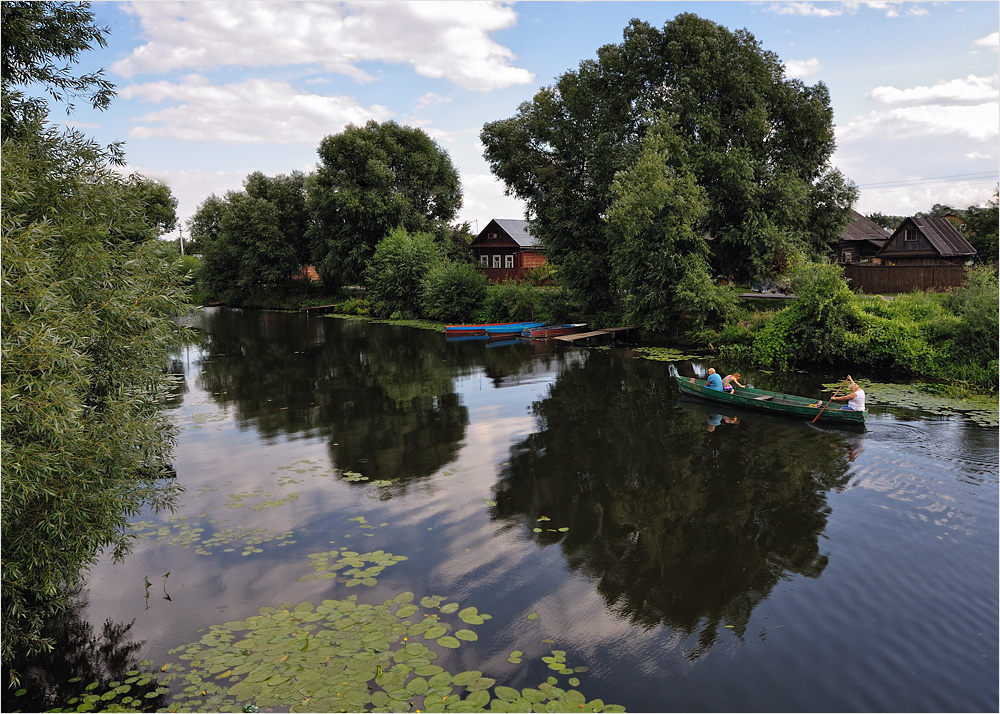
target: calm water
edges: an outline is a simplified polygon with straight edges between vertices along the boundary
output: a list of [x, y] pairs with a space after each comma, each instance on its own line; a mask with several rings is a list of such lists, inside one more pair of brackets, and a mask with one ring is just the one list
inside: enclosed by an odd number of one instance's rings
[[[586, 665], [578, 690], [637, 711], [998, 711], [998, 432], [957, 418], [873, 407], [866, 431], [840, 431], [749, 413], [714, 416], [713, 409], [678, 397], [667, 363], [638, 359], [623, 350], [446, 341], [441, 333], [313, 316], [208, 309], [201, 317], [205, 342], [179, 354], [174, 369], [184, 377], [171, 412], [180, 431], [175, 468], [185, 492], [176, 514], [146, 515], [137, 528], [146, 535], [125, 563], [102, 561], [92, 572], [78, 614], [82, 623], [109, 635], [129, 657], [169, 662], [168, 650], [198, 640], [200, 628], [252, 616], [261, 606], [357, 596], [360, 602], [380, 603], [400, 592], [443, 596], [491, 614], [477, 641], [443, 653], [438, 663], [453, 671], [476, 668], [508, 687], [536, 686], [552, 673], [539, 658], [564, 649], [569, 665]], [[381, 573], [375, 585], [348, 588], [342, 580], [298, 580], [313, 572], [309, 555], [345, 546], [361, 552], [382, 549], [409, 559]], [[814, 394], [835, 375], [795, 375], [786, 379], [743, 371], [754, 386]], [[702, 373], [707, 364], [677, 363], [682, 374]], [[525, 652], [521, 665], [507, 662], [512, 650]]]

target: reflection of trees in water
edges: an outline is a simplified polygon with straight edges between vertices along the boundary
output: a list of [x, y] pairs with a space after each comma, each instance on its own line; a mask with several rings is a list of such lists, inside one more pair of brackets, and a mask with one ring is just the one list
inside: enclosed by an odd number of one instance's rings
[[[797, 422], [758, 421], [746, 416], [713, 432], [706, 431], [706, 412], [678, 401], [665, 366], [642, 361], [596, 357], [562, 372], [547, 397], [534, 405], [539, 431], [515, 447], [496, 491], [498, 517], [528, 526], [570, 527], [567, 533], [545, 531], [538, 539], [544, 543], [560, 542], [570, 567], [591, 577], [612, 611], [645, 628], [666, 625], [687, 635], [698, 633], [698, 645], [689, 656], [699, 656], [714, 643], [719, 625], [730, 625], [742, 637], [753, 608], [789, 573], [818, 578], [827, 563], [817, 544], [829, 511], [824, 494], [830, 489], [844, 486], [848, 478], [845, 451]], [[535, 519], [544, 515], [553, 520], [539, 524]]]
[[[334, 467], [360, 472], [371, 479], [404, 479], [427, 476], [455, 459], [468, 422], [468, 410], [455, 392], [454, 379], [483, 366], [484, 352], [482, 344], [448, 344], [440, 333], [386, 325], [297, 314], [227, 310], [217, 310], [204, 315], [205, 355], [202, 367], [202, 385], [222, 407], [231, 407], [241, 428], [256, 428], [265, 439], [302, 436], [327, 438]], [[512, 372], [530, 361], [532, 353], [489, 350], [486, 358]]]
[[[123, 683], [129, 678], [127, 672], [140, 669], [138, 653], [145, 642], [130, 639], [134, 621], [127, 624], [106, 620], [99, 634], [94, 632], [94, 627], [85, 617], [89, 597], [79, 591], [73, 595], [69, 608], [46, 626], [43, 635], [56, 643], [52, 650], [27, 657], [16, 657], [22, 685], [27, 691], [25, 695], [14, 698], [10, 689], [5, 690], [3, 710], [46, 711], [68, 706], [70, 699], [81, 695], [88, 683], [99, 682], [105, 685], [111, 682]], [[134, 687], [127, 693], [150, 712], [164, 705], [162, 696], [146, 698], [145, 694], [156, 689], [155, 678], [151, 684]], [[102, 687], [95, 691], [99, 694], [106, 690]], [[6, 666], [3, 680], [8, 681]], [[78, 677], [79, 681], [72, 682], [68, 680]]]

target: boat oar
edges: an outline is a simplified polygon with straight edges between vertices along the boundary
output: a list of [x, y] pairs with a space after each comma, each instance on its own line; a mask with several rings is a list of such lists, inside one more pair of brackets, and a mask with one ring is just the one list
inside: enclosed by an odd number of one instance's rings
[[842, 387], [851, 379], [849, 375], [838, 387], [834, 394], [831, 398], [811, 422], [811, 423], [815, 423], [819, 417], [826, 409], [837, 395]]

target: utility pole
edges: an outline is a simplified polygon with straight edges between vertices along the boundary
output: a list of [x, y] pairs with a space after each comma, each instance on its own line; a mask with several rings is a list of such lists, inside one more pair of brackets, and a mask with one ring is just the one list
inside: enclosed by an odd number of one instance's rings
[[179, 234], [180, 254], [183, 258], [184, 254], [183, 231], [182, 225], [179, 229]]

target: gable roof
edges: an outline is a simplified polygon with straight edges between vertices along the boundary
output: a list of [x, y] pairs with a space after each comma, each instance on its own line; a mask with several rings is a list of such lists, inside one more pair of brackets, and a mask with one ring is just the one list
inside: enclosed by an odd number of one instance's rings
[[922, 218], [910, 217], [905, 219], [892, 235], [883, 250], [890, 247], [890, 243], [895, 242], [896, 237], [908, 224], [912, 224], [931, 244], [938, 254], [944, 257], [962, 257], [975, 255], [977, 251], [946, 218]]
[[502, 230], [516, 243], [523, 248], [531, 248], [542, 247], [538, 238], [530, 233], [528, 221], [517, 219], [492, 219], [480, 235], [483, 236], [489, 229], [491, 224], [495, 224]]
[[852, 209], [852, 216], [851, 220], [844, 229], [840, 237], [839, 241], [871, 241], [875, 243], [879, 246], [883, 245], [890, 235], [884, 228], [856, 211]]

